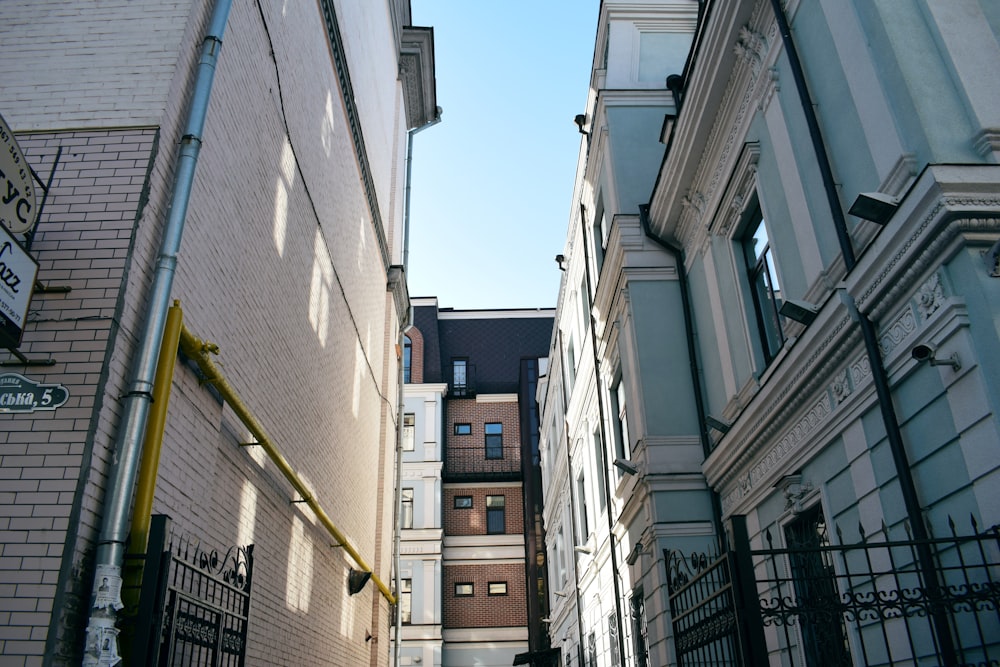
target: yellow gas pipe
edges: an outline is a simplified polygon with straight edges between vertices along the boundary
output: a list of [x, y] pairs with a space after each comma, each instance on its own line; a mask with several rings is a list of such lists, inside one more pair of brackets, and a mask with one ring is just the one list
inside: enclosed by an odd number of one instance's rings
[[361, 570], [372, 573], [372, 579], [390, 604], [395, 604], [396, 598], [389, 589], [372, 570], [343, 534], [338, 530], [324, 510], [312, 496], [308, 488], [275, 446], [260, 424], [242, 401], [211, 359], [209, 354], [218, 354], [219, 349], [217, 345], [200, 340], [182, 325], [180, 337], [180, 349], [195, 362], [206, 377], [206, 383], [212, 384], [241, 420], [264, 450], [286, 478], [300, 495], [302, 501], [308, 505], [323, 525], [352, 558]]

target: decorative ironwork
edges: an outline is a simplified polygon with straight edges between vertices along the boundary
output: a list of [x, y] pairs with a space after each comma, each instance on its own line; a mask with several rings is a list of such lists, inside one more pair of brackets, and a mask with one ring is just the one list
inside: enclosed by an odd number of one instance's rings
[[[836, 545], [828, 541], [822, 516], [802, 516], [802, 524], [786, 532], [787, 547], [777, 548], [769, 531], [763, 536], [768, 549], [751, 550], [743, 517], [732, 517], [733, 550], [687, 555], [670, 550], [664, 553], [678, 665], [755, 665], [778, 661], [784, 665], [956, 665], [984, 667], [1000, 666], [1000, 582], [995, 577], [1000, 561], [1000, 526], [981, 531], [974, 517], [970, 517], [970, 533], [961, 536], [952, 518], [948, 519], [948, 536], [915, 541], [908, 525], [902, 524], [903, 539], [890, 540], [890, 529], [883, 524], [872, 534], [859, 525], [857, 541], [846, 545], [842, 529], [834, 530]], [[943, 656], [931, 624], [944, 617], [958, 655]], [[937, 581], [925, 582], [918, 564], [918, 548], [932, 551]]]
[[137, 627], [134, 649], [135, 664], [219, 667], [243, 667], [245, 659], [253, 564], [253, 546], [234, 546], [224, 552], [204, 549], [199, 541], [187, 536], [175, 536], [167, 546], [169, 524], [166, 517], [155, 516], [146, 558], [138, 617], [150, 619], [147, 627]]
[[[803, 654], [810, 665], [808, 628], [846, 626], [850, 651], [856, 664], [922, 664], [931, 659], [942, 659], [930, 623], [935, 614], [944, 614], [956, 645], [959, 665], [1000, 665], [995, 656], [1000, 652], [1000, 583], [992, 578], [1000, 555], [1000, 532], [996, 526], [980, 533], [975, 517], [970, 517], [971, 536], [959, 536], [954, 520], [948, 519], [950, 536], [922, 541], [914, 540], [909, 525], [904, 523], [905, 539], [890, 541], [888, 528], [883, 522], [877, 532], [867, 534], [859, 524], [857, 543], [845, 544], [842, 528], [836, 528], [838, 545], [825, 544], [798, 548], [775, 548], [769, 530], [764, 536], [769, 548], [750, 552], [755, 559], [763, 559], [767, 575], [756, 580], [766, 591], [759, 603], [764, 625], [779, 628], [778, 638], [790, 665]], [[917, 548], [923, 544], [931, 546], [939, 581], [924, 582], [917, 564]], [[821, 558], [835, 566], [817, 571], [795, 567], [804, 558]], [[804, 590], [829, 587], [828, 595], [807, 595]], [[816, 664], [830, 664], [828, 651]], [[792, 632], [797, 625], [801, 633]]]

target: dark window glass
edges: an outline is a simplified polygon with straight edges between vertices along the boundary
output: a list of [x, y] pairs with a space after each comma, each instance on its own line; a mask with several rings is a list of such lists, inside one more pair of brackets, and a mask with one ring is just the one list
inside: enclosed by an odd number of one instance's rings
[[472, 496], [454, 496], [454, 508], [459, 509], [465, 509], [473, 507], [473, 500]]
[[503, 458], [503, 427], [502, 423], [485, 423], [485, 437], [486, 459], [499, 459]]
[[471, 424], [465, 423], [456, 423], [454, 426], [454, 435], [471, 435]]
[[501, 495], [486, 495], [487, 517], [487, 534], [503, 534], [506, 532], [505, 519], [505, 496]]
[[410, 624], [412, 618], [411, 613], [412, 580], [408, 578], [400, 579], [399, 611], [401, 623], [405, 625]]
[[412, 342], [408, 336], [404, 336], [403, 365], [404, 383], [410, 383], [411, 379]]
[[632, 630], [636, 663], [637, 667], [649, 667], [646, 619], [645, 617], [643, 589], [641, 587], [634, 590], [630, 600], [630, 606]]
[[782, 327], [782, 319], [779, 313], [781, 293], [765, 222], [758, 206], [751, 219], [743, 244], [753, 302], [756, 324], [765, 361], [769, 364], [785, 342]]
[[469, 389], [468, 384], [468, 359], [454, 359], [452, 363], [453, 367], [452, 380], [452, 391], [454, 396], [463, 396], [467, 395]]
[[400, 525], [402, 529], [411, 529], [413, 526], [413, 506], [414, 492], [412, 488], [403, 488], [401, 491], [401, 500], [402, 506], [401, 510]]

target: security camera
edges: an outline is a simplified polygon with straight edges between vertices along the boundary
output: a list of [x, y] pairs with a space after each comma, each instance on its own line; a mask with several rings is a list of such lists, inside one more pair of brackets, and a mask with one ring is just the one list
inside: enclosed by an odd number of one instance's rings
[[936, 359], [936, 351], [932, 346], [925, 344], [918, 344], [911, 349], [911, 357], [919, 363], [927, 363], [932, 366], [951, 366], [954, 371], [961, 370], [961, 364], [957, 352], [946, 359]]

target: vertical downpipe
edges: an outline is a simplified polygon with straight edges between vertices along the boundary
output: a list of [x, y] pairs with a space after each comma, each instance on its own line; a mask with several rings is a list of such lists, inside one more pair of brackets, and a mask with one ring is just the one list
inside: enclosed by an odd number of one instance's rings
[[202, 46], [192, 93], [192, 99], [177, 160], [175, 181], [162, 237], [160, 253], [156, 262], [145, 322], [131, 381], [123, 398], [123, 416], [119, 427], [105, 499], [96, 553], [96, 560], [83, 661], [84, 667], [119, 664], [116, 621], [123, 604], [121, 599], [122, 569], [128, 528], [129, 508], [138, 472], [142, 441], [151, 400], [157, 357], [160, 347], [187, 209], [190, 198], [215, 71], [232, 0], [217, 0]]

